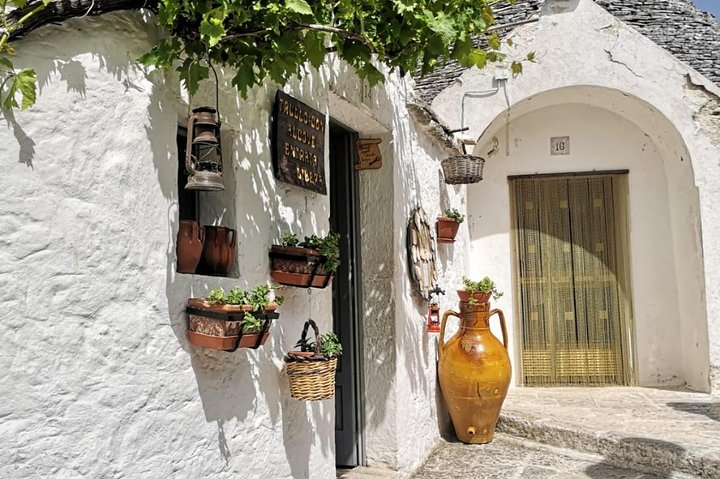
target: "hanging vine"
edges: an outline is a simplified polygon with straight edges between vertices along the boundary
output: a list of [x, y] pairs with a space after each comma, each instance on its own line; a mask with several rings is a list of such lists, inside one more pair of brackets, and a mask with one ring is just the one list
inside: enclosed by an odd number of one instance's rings
[[[373, 85], [384, 79], [377, 67], [381, 62], [392, 70], [413, 71], [420, 66], [423, 75], [450, 59], [458, 60], [462, 66], [483, 68], [488, 61], [500, 61], [504, 56], [500, 51], [501, 43], [492, 9], [500, 0], [334, 0], [198, 0], [57, 0], [0, 0], [0, 6], [9, 3], [14, 9], [0, 8], [1, 35], [0, 46], [0, 96], [3, 108], [18, 107], [16, 97], [20, 93], [24, 109], [35, 101], [35, 76], [31, 69], [15, 71], [10, 60], [13, 53], [9, 41], [45, 24], [83, 15], [96, 15], [115, 10], [147, 8], [157, 13], [156, 22], [170, 33], [140, 59], [144, 64], [166, 68], [176, 68], [189, 91], [195, 93], [199, 82], [209, 76], [207, 61], [235, 70], [232, 82], [242, 96], [246, 96], [249, 89], [269, 78], [282, 85], [291, 77], [304, 74], [309, 64], [315, 67], [322, 65], [328, 53], [333, 53], [354, 67], [359, 76]], [[487, 38], [487, 48], [477, 48], [474, 41], [478, 36]], [[512, 68], [517, 73], [522, 66], [514, 62]]]

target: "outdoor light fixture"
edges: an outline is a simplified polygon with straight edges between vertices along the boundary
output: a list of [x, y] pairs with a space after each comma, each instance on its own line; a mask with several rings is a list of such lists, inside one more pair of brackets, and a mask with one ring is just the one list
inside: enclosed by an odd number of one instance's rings
[[216, 108], [205, 106], [193, 109], [188, 119], [186, 154], [185, 164], [188, 175], [188, 180], [185, 188], [191, 190], [218, 191], [224, 190], [222, 178], [222, 154], [220, 128], [221, 124], [219, 112], [218, 95], [218, 80], [214, 68], [210, 65], [215, 74], [216, 86]]
[[[440, 295], [444, 295], [445, 291], [441, 289], [437, 284], [435, 288], [429, 291], [430, 302], [428, 310], [427, 323], [427, 333], [440, 333], [440, 317], [439, 313], [440, 309], [438, 303]], [[434, 294], [436, 298], [433, 302], [432, 297]]]

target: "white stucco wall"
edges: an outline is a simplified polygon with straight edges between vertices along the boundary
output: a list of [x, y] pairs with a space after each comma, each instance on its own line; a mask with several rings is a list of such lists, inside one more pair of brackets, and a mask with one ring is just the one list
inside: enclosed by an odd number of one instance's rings
[[[682, 352], [682, 364], [671, 369], [681, 373], [680, 381], [695, 389], [709, 391], [712, 373], [720, 366], [720, 256], [716, 250], [720, 234], [720, 211], [717, 207], [720, 147], [718, 122], [703, 107], [718, 96], [719, 89], [649, 40], [620, 22], [590, 0], [548, 0], [538, 23], [522, 26], [513, 32], [515, 48], [508, 50], [509, 58], [524, 58], [529, 51], [537, 52], [538, 63], [526, 63], [524, 73], [507, 81], [507, 99], [502, 89], [481, 99], [471, 98], [466, 101], [468, 136], [475, 138], [485, 135], [494, 136], [502, 127], [510, 105], [511, 133], [514, 121], [526, 113], [557, 104], [578, 103], [599, 107], [613, 112], [634, 124], [649, 138], [662, 158], [668, 191], [667, 213], [673, 244], [673, 256], [661, 258], [674, 262], [675, 276], [666, 277], [666, 290], [675, 289], [681, 326], [679, 332], [681, 345], [664, 351], [648, 345], [667, 364], [677, 358], [678, 347]], [[434, 100], [432, 107], [448, 125], [460, 124], [463, 93], [493, 88], [494, 67], [484, 71], [470, 70]], [[677, 381], [663, 373], [659, 383]], [[500, 152], [504, 154], [504, 139], [500, 134]], [[545, 167], [539, 164], [531, 173]], [[541, 153], [548, 152], [545, 144]]]
[[[268, 247], [289, 231], [302, 235], [328, 232], [329, 199], [275, 181], [270, 164], [269, 119], [276, 88], [270, 82], [241, 100], [228, 81], [220, 81], [226, 192], [216, 195], [202, 193], [201, 224], [222, 223], [238, 229], [237, 278], [216, 278], [175, 273], [175, 240], [178, 225], [176, 124], [184, 118], [187, 106], [174, 72], [146, 71], [134, 61], [153, 44], [153, 31], [138, 14], [112, 14], [44, 28], [15, 43], [18, 66], [35, 66], [41, 87], [35, 108], [4, 115], [0, 130], [4, 174], [0, 180], [1, 338], [0, 405], [0, 477], [61, 476], [334, 478], [334, 401], [308, 403], [291, 400], [282, 367], [282, 355], [293, 346], [307, 317], [312, 316], [325, 331], [331, 327], [331, 290], [283, 290], [286, 301], [263, 349], [223, 353], [191, 348], [185, 337], [184, 301], [216, 287], [251, 286], [269, 281]], [[407, 473], [439, 435], [435, 373], [435, 340], [424, 333], [426, 305], [412, 300], [405, 261], [405, 222], [412, 205], [420, 200], [432, 218], [445, 206], [464, 208], [462, 188], [446, 188], [439, 178], [435, 147], [419, 138], [405, 110], [406, 84], [396, 76], [364, 97], [357, 77], [336, 61], [283, 89], [366, 136], [381, 136], [385, 165], [382, 170], [361, 172], [366, 455], [370, 464], [384, 464]], [[465, 257], [467, 229], [457, 245], [440, 249], [441, 285], [456, 283]], [[208, 81], [193, 100], [194, 105], [213, 101], [214, 92]], [[409, 182], [410, 172], [421, 180]]]

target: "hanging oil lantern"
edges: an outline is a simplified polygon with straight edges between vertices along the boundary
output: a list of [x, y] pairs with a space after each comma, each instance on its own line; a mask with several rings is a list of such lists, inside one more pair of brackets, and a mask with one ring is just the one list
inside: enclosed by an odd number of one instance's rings
[[[440, 289], [437, 284], [433, 290], [429, 290], [430, 303], [428, 308], [427, 325], [427, 333], [440, 333], [440, 318], [439, 311], [440, 309], [438, 303], [439, 295], [444, 295], [445, 291]], [[434, 294], [438, 298], [434, 301], [431, 299]]]
[[189, 177], [185, 189], [196, 190], [219, 191], [224, 189], [222, 178], [222, 152], [220, 138], [220, 122], [216, 117], [216, 109], [208, 106], [192, 109], [192, 114], [188, 121], [188, 135], [186, 153], [186, 168]]
[[216, 98], [216, 107], [204, 106], [193, 109], [188, 119], [186, 154], [185, 164], [188, 175], [188, 180], [185, 188], [191, 190], [217, 191], [224, 190], [222, 178], [222, 153], [220, 129], [221, 125], [219, 110], [219, 88], [217, 74], [212, 64], [208, 63], [215, 76]]

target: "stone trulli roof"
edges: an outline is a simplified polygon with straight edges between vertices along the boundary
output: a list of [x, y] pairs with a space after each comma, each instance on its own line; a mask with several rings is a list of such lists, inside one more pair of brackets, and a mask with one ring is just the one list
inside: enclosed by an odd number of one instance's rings
[[[617, 18], [632, 26], [647, 37], [673, 54], [678, 58], [691, 66], [715, 83], [720, 84], [720, 22], [710, 14], [701, 11], [689, 0], [595, 0], [595, 2], [610, 12]], [[428, 104], [466, 70], [454, 61], [422, 78], [416, 77], [416, 90], [420, 97]], [[517, 2], [514, 9], [497, 15], [497, 24], [509, 23], [529, 18], [539, 12], [543, 0]]]

